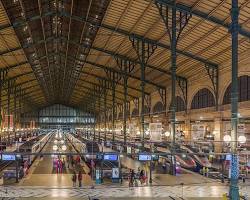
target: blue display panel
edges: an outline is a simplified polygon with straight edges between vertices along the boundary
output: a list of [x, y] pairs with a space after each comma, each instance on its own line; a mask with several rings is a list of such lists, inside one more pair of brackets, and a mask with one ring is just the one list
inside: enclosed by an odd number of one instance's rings
[[116, 154], [105, 154], [103, 160], [112, 161], [117, 161], [118, 159], [118, 155]]
[[151, 161], [152, 159], [152, 155], [146, 154], [139, 154], [138, 160], [141, 161]]
[[16, 160], [16, 156], [14, 155], [3, 154], [2, 156], [2, 160], [7, 161], [12, 161]]

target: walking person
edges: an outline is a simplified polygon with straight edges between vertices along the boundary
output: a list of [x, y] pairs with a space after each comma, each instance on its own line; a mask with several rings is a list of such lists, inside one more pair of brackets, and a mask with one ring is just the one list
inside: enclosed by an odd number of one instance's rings
[[74, 170], [72, 177], [73, 187], [76, 187], [76, 182], [77, 176], [75, 171]]
[[80, 187], [82, 187], [82, 172], [83, 171], [79, 170], [78, 178], [79, 186]]

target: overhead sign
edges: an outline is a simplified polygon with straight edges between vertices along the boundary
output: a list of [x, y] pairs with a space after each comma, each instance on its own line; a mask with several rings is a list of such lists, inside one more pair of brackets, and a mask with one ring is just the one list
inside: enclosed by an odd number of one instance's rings
[[3, 154], [2, 156], [2, 160], [5, 161], [15, 161], [16, 160], [16, 156], [14, 155]]
[[105, 154], [103, 160], [110, 161], [117, 161], [118, 159], [118, 155], [116, 154]]
[[139, 154], [138, 160], [141, 161], [151, 161], [152, 159], [152, 155], [146, 154]]

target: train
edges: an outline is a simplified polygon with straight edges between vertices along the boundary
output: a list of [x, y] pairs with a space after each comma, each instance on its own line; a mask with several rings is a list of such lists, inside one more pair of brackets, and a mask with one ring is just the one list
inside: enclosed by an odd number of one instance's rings
[[[42, 134], [26, 142], [19, 147], [19, 151], [20, 153], [24, 153], [23, 158], [23, 162], [27, 161], [30, 166], [36, 157], [36, 155], [32, 153], [39, 153], [50, 139], [52, 134], [48, 133], [49, 134]], [[25, 153], [31, 153], [31, 155], [25, 155]]]
[[[177, 163], [183, 168], [189, 169], [192, 170], [196, 169], [197, 166], [195, 160], [189, 155], [187, 155], [187, 152], [180, 148], [175, 148], [175, 158]], [[156, 146], [157, 152], [162, 153], [168, 153], [164, 156], [170, 163], [171, 159], [171, 156], [170, 146], [167, 144], [164, 145], [167, 147], [163, 147], [158, 145]]]
[[78, 152], [84, 154], [81, 156], [88, 165], [91, 164], [91, 160], [95, 161], [98, 160], [97, 154], [100, 153], [100, 149], [98, 144], [97, 142], [88, 140], [78, 136], [75, 134], [66, 134], [66, 136], [67, 138], [74, 147]]
[[187, 145], [182, 145], [181, 148], [188, 153], [192, 154], [190, 156], [194, 159], [196, 163], [198, 168], [206, 167], [211, 169], [212, 165], [208, 159], [208, 157], [209, 156], [200, 154], [198, 153], [202, 153], [204, 152], [200, 152], [199, 148], [193, 147], [195, 146]]

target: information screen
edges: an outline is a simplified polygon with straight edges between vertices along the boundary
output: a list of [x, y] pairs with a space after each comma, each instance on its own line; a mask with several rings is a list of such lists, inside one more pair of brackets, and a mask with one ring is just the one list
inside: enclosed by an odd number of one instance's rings
[[2, 160], [7, 161], [14, 161], [16, 159], [15, 155], [11, 155], [3, 154], [2, 156]]
[[152, 156], [147, 154], [139, 154], [139, 161], [151, 161], [152, 160]]
[[118, 155], [116, 154], [105, 154], [103, 160], [112, 161], [117, 161], [118, 159]]

